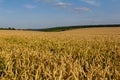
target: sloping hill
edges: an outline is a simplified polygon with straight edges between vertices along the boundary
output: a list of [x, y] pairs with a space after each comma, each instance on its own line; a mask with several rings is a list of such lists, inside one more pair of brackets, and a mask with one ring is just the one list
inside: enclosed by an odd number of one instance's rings
[[120, 24], [113, 24], [111, 25], [89, 25], [75, 26], [70, 26], [56, 27], [51, 28], [39, 29], [28, 29], [31, 30], [38, 31], [51, 32], [58, 32], [63, 31], [76, 29], [85, 28], [92, 28], [105, 27], [120, 27]]

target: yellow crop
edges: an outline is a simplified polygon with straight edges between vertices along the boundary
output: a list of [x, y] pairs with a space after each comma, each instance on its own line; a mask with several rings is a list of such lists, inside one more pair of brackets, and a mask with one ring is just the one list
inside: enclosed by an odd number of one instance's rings
[[72, 30], [68, 31], [60, 32], [48, 32], [22, 31], [16, 30], [12, 31], [6, 30], [1, 30], [0, 33], [0, 80], [120, 80], [120, 28], [112, 27], [114, 28], [96, 28]]

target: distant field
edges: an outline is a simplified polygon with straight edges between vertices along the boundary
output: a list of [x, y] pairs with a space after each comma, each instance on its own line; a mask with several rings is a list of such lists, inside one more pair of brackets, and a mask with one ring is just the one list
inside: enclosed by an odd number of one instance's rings
[[13, 30], [0, 30], [0, 80], [120, 80], [120, 27], [105, 27], [103, 28], [92, 28], [78, 29], [60, 32], [45, 32], [33, 31]]

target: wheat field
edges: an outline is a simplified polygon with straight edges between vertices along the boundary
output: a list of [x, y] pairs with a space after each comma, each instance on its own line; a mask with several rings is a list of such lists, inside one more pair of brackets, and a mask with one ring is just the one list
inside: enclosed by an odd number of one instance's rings
[[0, 30], [0, 80], [120, 80], [120, 27], [113, 27], [111, 28], [89, 28], [72, 30], [60, 32], [43, 32], [35, 31], [9, 30]]

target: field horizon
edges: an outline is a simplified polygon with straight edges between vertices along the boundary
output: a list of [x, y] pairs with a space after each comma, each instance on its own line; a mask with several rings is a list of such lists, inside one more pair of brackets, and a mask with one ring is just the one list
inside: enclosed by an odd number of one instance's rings
[[67, 26], [53, 27], [46, 28], [36, 29], [32, 28], [24, 29], [21, 28], [21, 29], [13, 27], [9, 27], [7, 28], [1, 27], [0, 30], [25, 30], [36, 31], [49, 32], [57, 32], [71, 30], [77, 29], [81, 29], [84, 28], [82, 29], [87, 28], [104, 28], [109, 27], [107, 28], [112, 27], [120, 27], [120, 24], [100, 24], [102, 25], [98, 24], [96, 25], [75, 25]]

